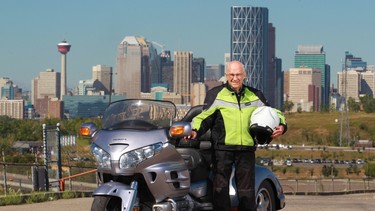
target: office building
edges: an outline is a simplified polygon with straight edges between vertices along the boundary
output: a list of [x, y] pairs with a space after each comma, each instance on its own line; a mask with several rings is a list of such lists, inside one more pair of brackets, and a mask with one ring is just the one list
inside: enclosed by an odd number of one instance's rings
[[[9, 77], [0, 77], [0, 99], [9, 99], [9, 95], [11, 91], [9, 85], [12, 85], [13, 83], [10, 79]], [[4, 89], [3, 91], [3, 87], [5, 87]]]
[[357, 102], [361, 101], [359, 100], [360, 96], [366, 95], [374, 97], [375, 85], [375, 73], [371, 71], [367, 71], [363, 72], [362, 71], [358, 71], [357, 72], [358, 68], [353, 68], [346, 71], [341, 72], [337, 73], [338, 85], [338, 92], [344, 99], [349, 100], [347, 99], [352, 98]]
[[361, 72], [361, 95], [366, 95], [374, 97], [375, 87], [375, 73], [371, 71]]
[[0, 116], [7, 116], [11, 118], [19, 119], [23, 119], [24, 117], [24, 101], [22, 100], [0, 100]]
[[360, 82], [360, 73], [356, 71], [352, 70], [348, 70], [350, 71], [339, 72], [337, 73], [338, 85], [338, 93], [342, 96], [347, 100], [352, 97], [356, 102], [359, 102], [359, 97], [361, 85], [360, 87], [361, 80]]
[[203, 83], [192, 83], [191, 86], [191, 106], [202, 105], [204, 104], [204, 100], [206, 96], [207, 90], [207, 86]]
[[[276, 79], [275, 84], [273, 88], [275, 91], [275, 101], [273, 106], [278, 109], [281, 110], [283, 110], [284, 100], [284, 75], [282, 69], [282, 60], [278, 58], [275, 58], [275, 67]], [[270, 84], [271, 86], [273, 85], [271, 84]]]
[[153, 46], [152, 42], [147, 41], [144, 37], [136, 36], [126, 36], [118, 46], [116, 66], [116, 77], [115, 92], [120, 95], [126, 96], [128, 98], [139, 98], [141, 92], [150, 92], [152, 82], [153, 83], [160, 83], [162, 79], [161, 72], [160, 58]]
[[0, 86], [1, 95], [0, 93], [1, 98], [0, 99], [6, 99], [11, 100], [15, 99], [15, 95], [14, 90], [13, 83], [8, 83], [6, 84], [1, 87]]
[[170, 51], [166, 51], [165, 53], [164, 51], [164, 55], [165, 56], [161, 57], [161, 68], [162, 78], [161, 83], [168, 84], [168, 92], [172, 92], [174, 89], [173, 85], [174, 87], [173, 81], [174, 75], [173, 70], [174, 66], [174, 62], [170, 60]]
[[32, 80], [32, 103], [35, 104], [35, 100], [38, 99], [43, 99], [46, 95], [50, 98], [60, 98], [60, 73], [56, 72], [52, 69], [46, 69], [46, 71], [42, 72], [40, 72], [38, 76]]
[[281, 85], [276, 83], [281, 81], [277, 80], [277, 76], [280, 76], [281, 68], [281, 66], [277, 66], [276, 63], [276, 50], [275, 52], [276, 46], [276, 39], [275, 41], [276, 35], [276, 30], [272, 23], [269, 23], [268, 26], [268, 59], [268, 69], [266, 69], [266, 76], [264, 80], [264, 85], [263, 92], [267, 99], [270, 105], [279, 109], [281, 109], [280, 105], [276, 106], [276, 98], [277, 86]]
[[205, 59], [203, 58], [193, 58], [192, 69], [192, 83], [204, 82], [205, 66]]
[[182, 103], [185, 104], [189, 104], [190, 102], [191, 88], [191, 80], [193, 56], [193, 52], [183, 51], [177, 51], [175, 52], [174, 53], [174, 86], [174, 92], [178, 94], [182, 95]]
[[[108, 89], [97, 79], [95, 80], [80, 80], [77, 88], [78, 90], [78, 95], [104, 95], [108, 95]], [[107, 94], [106, 93], [107, 91]]]
[[103, 85], [105, 89], [100, 91], [104, 91], [104, 92], [107, 96], [110, 92], [110, 89], [112, 89], [112, 67], [110, 67], [103, 65], [97, 65], [92, 67], [92, 81], [98, 80]]
[[319, 104], [321, 89], [321, 70], [318, 68], [308, 68], [303, 67], [299, 68], [289, 68], [289, 96], [288, 100], [293, 102], [294, 106], [291, 111], [293, 112], [300, 111], [305, 111], [310, 112], [319, 110]]
[[319, 68], [321, 71], [321, 85], [322, 87], [321, 92], [322, 90], [321, 97], [321, 104], [324, 106], [329, 106], [329, 98], [330, 76], [330, 69], [329, 65], [326, 65], [326, 56], [322, 45], [300, 45], [299, 44], [298, 49], [295, 53], [295, 57], [294, 66], [296, 68], [304, 67], [315, 68]]
[[220, 64], [208, 64], [210, 65], [206, 65], [206, 75], [205, 80], [208, 81], [212, 81], [212, 80], [216, 81], [220, 79], [221, 77], [225, 76], [225, 69], [224, 65]]
[[249, 80], [245, 80], [244, 83], [255, 88], [265, 91], [265, 80], [268, 76], [269, 69], [268, 67], [269, 59], [268, 61], [269, 40], [268, 9], [260, 7], [251, 7], [233, 6], [231, 9], [231, 52], [231, 60], [237, 60], [243, 63], [247, 76]]
[[40, 72], [38, 76], [32, 80], [31, 84], [32, 86], [32, 92], [31, 101], [34, 106], [37, 117], [48, 117], [50, 112], [48, 104], [49, 100], [55, 100], [55, 98], [59, 99], [61, 94], [60, 89], [61, 88], [60, 84], [61, 74], [60, 72], [56, 72], [52, 69], [47, 69], [46, 71]]
[[363, 59], [359, 57], [356, 57], [352, 54], [347, 51], [345, 53], [345, 58], [346, 64], [345, 64], [347, 69], [352, 69], [354, 70], [363, 72], [366, 71], [367, 66], [367, 62], [361, 60]]

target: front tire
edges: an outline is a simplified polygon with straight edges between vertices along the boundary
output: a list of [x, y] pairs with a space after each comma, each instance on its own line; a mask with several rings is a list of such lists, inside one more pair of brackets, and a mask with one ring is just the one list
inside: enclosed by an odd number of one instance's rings
[[265, 180], [266, 181], [263, 181], [259, 187], [258, 192], [256, 197], [257, 205], [257, 211], [275, 211], [276, 207], [276, 204], [274, 191], [270, 182]]
[[92, 204], [91, 211], [121, 211], [122, 203], [121, 199], [117, 197], [109, 196], [94, 196], [94, 199]]

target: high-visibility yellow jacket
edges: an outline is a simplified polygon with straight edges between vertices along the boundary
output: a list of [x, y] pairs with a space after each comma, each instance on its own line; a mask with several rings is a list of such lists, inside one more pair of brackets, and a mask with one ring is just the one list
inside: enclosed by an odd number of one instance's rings
[[[250, 118], [253, 111], [260, 106], [270, 106], [261, 91], [254, 88], [243, 85], [241, 91], [237, 93], [226, 83], [220, 86], [218, 86], [208, 91], [205, 100], [205, 104], [202, 112], [193, 119], [192, 124], [193, 130], [197, 130], [198, 136], [205, 134], [210, 128], [211, 132], [211, 137], [215, 149], [230, 150], [255, 150], [254, 141], [249, 132]], [[275, 109], [277, 111], [280, 118], [280, 124], [284, 125], [284, 131], [285, 133], [287, 128], [285, 118], [279, 110]]]

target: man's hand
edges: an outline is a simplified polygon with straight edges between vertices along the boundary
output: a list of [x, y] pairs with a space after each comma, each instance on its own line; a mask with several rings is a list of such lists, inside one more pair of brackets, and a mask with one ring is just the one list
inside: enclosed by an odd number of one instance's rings
[[186, 142], [188, 139], [195, 139], [197, 136], [197, 132], [193, 130], [190, 136], [185, 136], [184, 138]]
[[271, 137], [272, 137], [272, 139], [278, 138], [278, 137], [282, 135], [284, 131], [284, 126], [282, 125], [278, 125], [280, 126], [277, 126]]

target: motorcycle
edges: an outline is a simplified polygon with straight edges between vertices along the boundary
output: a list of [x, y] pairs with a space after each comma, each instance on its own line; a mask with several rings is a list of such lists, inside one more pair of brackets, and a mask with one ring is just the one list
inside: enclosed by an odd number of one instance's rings
[[[81, 124], [80, 134], [91, 139], [91, 151], [97, 163], [97, 171], [101, 184], [93, 193], [92, 211], [120, 211], [138, 210], [169, 211], [212, 210], [212, 183], [210, 177], [211, 142], [209, 140], [209, 135], [205, 135], [201, 140], [194, 140], [184, 141], [183, 137], [191, 134], [192, 129], [190, 122], [193, 117], [202, 111], [202, 107], [193, 107], [181, 121], [176, 121], [176, 107], [172, 102], [166, 101], [130, 99], [113, 102], [104, 110], [101, 129], [91, 122]], [[256, 166], [256, 183], [258, 210], [271, 210], [282, 209], [285, 205], [285, 197], [277, 179], [267, 168]], [[235, 182], [232, 176], [230, 193], [233, 206], [238, 202], [235, 190]]]

